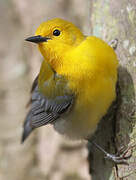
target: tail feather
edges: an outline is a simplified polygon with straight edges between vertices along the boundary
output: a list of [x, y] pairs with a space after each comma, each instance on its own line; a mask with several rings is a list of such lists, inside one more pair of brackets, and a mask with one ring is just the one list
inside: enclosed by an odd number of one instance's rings
[[32, 128], [31, 123], [31, 115], [29, 112], [28, 114], [25, 121], [24, 126], [24, 130], [22, 136], [21, 143], [23, 143], [27, 138], [33, 130], [35, 128]]

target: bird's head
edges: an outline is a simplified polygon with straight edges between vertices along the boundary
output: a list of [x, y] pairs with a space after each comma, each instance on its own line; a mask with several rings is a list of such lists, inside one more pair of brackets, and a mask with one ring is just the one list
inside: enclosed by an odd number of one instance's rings
[[56, 18], [52, 19], [42, 23], [38, 28], [36, 31], [35, 36], [30, 37], [25, 40], [36, 43], [39, 45], [39, 48], [43, 56], [49, 61], [55, 56], [55, 57], [59, 57], [61, 55], [63, 56], [64, 53], [80, 44], [84, 39], [85, 37], [82, 33], [75, 25], [70, 22], [63, 20], [59, 18]]

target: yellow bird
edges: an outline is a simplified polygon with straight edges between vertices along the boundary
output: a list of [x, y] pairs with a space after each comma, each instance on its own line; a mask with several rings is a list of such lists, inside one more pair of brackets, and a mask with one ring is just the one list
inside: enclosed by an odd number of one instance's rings
[[27, 38], [26, 40], [32, 42], [37, 43], [40, 51], [44, 58], [41, 67], [40, 72], [34, 82], [32, 88], [32, 92], [31, 105], [24, 124], [24, 132], [22, 138], [22, 143], [34, 129], [47, 124], [52, 124], [56, 131], [72, 139], [89, 139], [96, 129], [99, 122], [107, 112], [110, 106], [116, 97], [116, 90], [117, 74], [118, 62], [117, 57], [112, 47], [102, 40], [94, 36], [85, 36], [73, 23], [57, 18], [41, 23], [36, 32], [35, 36]]

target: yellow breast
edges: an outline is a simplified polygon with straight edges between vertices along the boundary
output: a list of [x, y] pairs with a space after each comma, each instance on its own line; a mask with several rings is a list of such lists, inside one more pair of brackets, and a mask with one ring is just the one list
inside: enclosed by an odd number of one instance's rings
[[[76, 100], [74, 108], [71, 114], [70, 118], [72, 122], [70, 127], [68, 132], [69, 136], [73, 136], [73, 131], [78, 136], [85, 136], [95, 130], [99, 121], [107, 112], [109, 107], [116, 97], [116, 91], [117, 71], [118, 61], [114, 50], [103, 41], [95, 37], [88, 37], [86, 41], [85, 41], [78, 47], [74, 50], [68, 53], [64, 60], [66, 65], [58, 70], [60, 74], [66, 75], [69, 81], [69, 87], [76, 95]], [[72, 133], [71, 130], [69, 130], [72, 129]], [[78, 122], [78, 127], [77, 125]]]
[[[115, 98], [116, 97], [116, 93], [117, 69], [118, 63], [116, 55], [114, 52], [114, 50], [103, 41], [95, 37], [89, 37], [84, 41], [77, 47], [72, 49], [67, 53], [65, 55], [62, 59], [62, 64], [55, 69], [55, 71], [66, 79], [59, 94], [66, 92], [62, 90], [64, 90], [64, 85], [66, 82], [66, 86], [70, 91], [68, 92], [73, 92], [75, 95], [75, 100], [73, 108], [70, 113], [66, 118], [65, 123], [62, 123], [65, 130], [65, 134], [71, 137], [73, 136], [77, 138], [85, 137], [96, 129], [97, 125], [100, 120], [107, 112], [109, 107]], [[57, 95], [58, 93], [53, 91], [58, 91], [55, 87], [52, 77], [51, 83], [53, 84], [48, 91], [44, 90], [45, 95], [52, 92]], [[47, 76], [41, 76], [40, 85], [47, 79], [48, 74], [46, 72]], [[62, 129], [61, 125], [57, 128], [61, 131]], [[53, 75], [48, 72], [51, 76]], [[57, 121], [60, 123], [61, 124], [61, 121]]]

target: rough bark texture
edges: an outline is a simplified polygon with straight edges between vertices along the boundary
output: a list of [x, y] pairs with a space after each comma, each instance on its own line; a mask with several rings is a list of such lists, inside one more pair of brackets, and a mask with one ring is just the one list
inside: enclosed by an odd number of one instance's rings
[[[111, 162], [104, 159], [103, 154], [98, 151], [93, 147], [89, 147], [89, 154], [90, 172], [92, 176], [92, 180], [136, 180], [136, 155], [135, 151], [136, 139], [136, 127], [135, 123], [136, 119], [135, 114], [135, 89], [134, 89], [136, 82], [136, 18], [136, 0], [121, 0], [117, 1], [113, 0], [110, 1], [104, 0], [101, 1], [97, 0], [92, 3], [91, 19], [92, 29], [93, 34], [100, 37], [108, 42], [112, 39], [118, 38], [119, 44], [116, 52], [118, 56], [121, 67], [119, 69], [119, 76], [120, 96], [118, 100], [117, 110], [116, 114], [110, 114], [110, 118], [106, 117], [99, 125], [98, 130], [94, 137], [97, 143], [104, 147], [108, 152], [113, 153], [119, 151], [122, 147], [126, 148], [129, 147], [132, 152], [132, 157], [128, 160], [129, 166], [125, 165], [116, 165]], [[129, 150], [128, 154], [131, 152]]]

